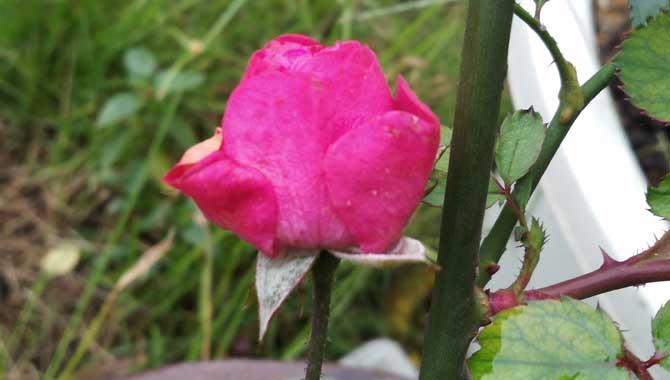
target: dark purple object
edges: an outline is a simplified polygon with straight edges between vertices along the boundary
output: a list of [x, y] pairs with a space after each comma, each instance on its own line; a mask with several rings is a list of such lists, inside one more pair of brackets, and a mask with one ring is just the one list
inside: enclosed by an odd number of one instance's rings
[[[287, 362], [237, 359], [223, 361], [179, 364], [151, 371], [133, 376], [124, 380], [300, 380], [304, 379], [305, 363], [299, 362]], [[349, 368], [326, 364], [323, 369], [322, 380], [409, 380], [409, 379], [377, 371]]]

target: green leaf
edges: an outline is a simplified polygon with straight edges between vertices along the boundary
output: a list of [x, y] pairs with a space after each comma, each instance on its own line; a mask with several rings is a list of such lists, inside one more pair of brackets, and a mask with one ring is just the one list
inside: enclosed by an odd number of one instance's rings
[[127, 92], [119, 93], [113, 96], [106, 101], [103, 106], [97, 117], [96, 123], [99, 127], [103, 127], [111, 125], [126, 119], [136, 113], [142, 107], [142, 102], [140, 98], [133, 93]]
[[651, 20], [646, 26], [631, 33], [629, 38], [624, 41], [620, 52], [614, 62], [619, 68], [624, 90], [628, 95], [632, 103], [644, 110], [652, 117], [666, 121], [670, 121], [670, 14], [666, 13], [658, 16]]
[[525, 175], [530, 169], [537, 159], [541, 151], [543, 142], [545, 137], [545, 129], [540, 115], [532, 110], [532, 108], [524, 111], [518, 111], [513, 114], [506, 117], [502, 124], [500, 135], [496, 144], [495, 161], [499, 172], [505, 183], [509, 185]]
[[547, 240], [546, 233], [543, 226], [537, 218], [532, 218], [531, 227], [524, 241], [524, 245], [528, 248], [539, 254]]
[[647, 201], [651, 209], [651, 212], [656, 215], [664, 218], [670, 220], [670, 176], [666, 176], [660, 182], [657, 187], [649, 187], [646, 195]]
[[652, 332], [657, 353], [665, 354], [665, 358], [660, 362], [661, 366], [670, 371], [670, 302], [668, 302], [657, 313], [652, 323]]
[[194, 89], [200, 86], [204, 82], [205, 78], [203, 74], [199, 72], [189, 70], [175, 73], [174, 74], [169, 70], [160, 71], [156, 76], [154, 85], [157, 90], [163, 92], [162, 95], [166, 95], [175, 92], [182, 92]]
[[583, 303], [567, 298], [560, 300], [537, 301], [499, 313], [491, 324], [482, 330], [479, 337], [481, 349], [473, 355], [469, 361], [469, 366], [474, 380], [558, 379], [607, 380], [629, 379], [630, 375], [626, 370], [616, 367], [617, 357], [622, 354], [623, 344], [621, 335], [614, 323], [607, 316]]
[[663, 9], [667, 9], [670, 5], [669, 0], [630, 0], [629, 4], [631, 21], [634, 28], [641, 26], [646, 24], [648, 19], [660, 13]]
[[124, 56], [124, 64], [130, 75], [143, 78], [149, 77], [153, 73], [156, 68], [156, 60], [152, 52], [144, 48], [134, 48], [127, 51]]

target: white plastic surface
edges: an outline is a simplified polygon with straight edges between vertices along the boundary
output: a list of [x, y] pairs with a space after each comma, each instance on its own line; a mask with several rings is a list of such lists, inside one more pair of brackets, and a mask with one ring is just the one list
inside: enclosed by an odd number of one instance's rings
[[[531, 285], [538, 286], [550, 284], [597, 268], [602, 262], [598, 247], [602, 247], [615, 259], [624, 259], [645, 248], [667, 229], [666, 223], [648, 212], [645, 200], [646, 182], [622, 128], [611, 94], [606, 90], [597, 97], [579, 117], [545, 174], [529, 207], [529, 215], [539, 215], [548, 229], [550, 240], [540, 262], [538, 272]], [[517, 109], [533, 106], [548, 123], [558, 105], [559, 77], [551, 56], [537, 36], [515, 16], [510, 47], [508, 79], [513, 102]], [[548, 1], [543, 11], [542, 22], [556, 39], [563, 53], [576, 67], [579, 79], [582, 83], [602, 66], [598, 60], [591, 1], [581, 0]], [[655, 311], [670, 298], [670, 283], [658, 283], [635, 289], [627, 289], [599, 297], [598, 302], [624, 328], [630, 347], [641, 354], [650, 352], [650, 319]], [[512, 270], [495, 277], [494, 286], [506, 286], [517, 268], [514, 262], [518, 260], [518, 253], [505, 256], [505, 262], [512, 264]], [[532, 0], [519, 1], [532, 12], [534, 6]]]

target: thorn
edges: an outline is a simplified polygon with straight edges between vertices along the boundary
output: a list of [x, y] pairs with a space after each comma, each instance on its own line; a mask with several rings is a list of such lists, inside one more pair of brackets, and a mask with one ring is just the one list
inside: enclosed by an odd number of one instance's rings
[[620, 262], [614, 259], [601, 247], [599, 247], [603, 258], [603, 263], [600, 268], [606, 268], [610, 267], [619, 263]]
[[660, 362], [668, 355], [660, 352], [655, 352], [653, 356], [643, 363], [646, 368], [648, 368], [655, 365], [660, 363]]
[[492, 263], [488, 265], [487, 264], [486, 271], [489, 276], [492, 276], [500, 270], [500, 265], [496, 263]]

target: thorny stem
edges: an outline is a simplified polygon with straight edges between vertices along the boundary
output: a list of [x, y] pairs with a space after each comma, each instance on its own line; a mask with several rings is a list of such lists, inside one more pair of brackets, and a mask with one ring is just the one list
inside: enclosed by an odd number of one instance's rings
[[646, 368], [649, 368], [653, 366], [658, 364], [667, 357], [667, 353], [656, 352], [652, 357], [643, 363]]
[[583, 299], [615, 290], [631, 286], [637, 286], [652, 282], [670, 281], [670, 232], [666, 232], [656, 243], [643, 252], [624, 261], [616, 261], [603, 252], [604, 261], [601, 267], [596, 270], [578, 277], [547, 287], [527, 291], [522, 295], [513, 299], [507, 289], [490, 294], [491, 313], [494, 314], [502, 310], [513, 307], [528, 301], [547, 299], [555, 299], [566, 296], [578, 299]]
[[530, 229], [527, 228], [522, 239], [525, 250], [522, 265], [519, 274], [513, 283], [510, 288], [517, 297], [522, 294], [528, 285], [537, 265], [539, 261], [541, 251], [545, 241], [545, 235], [542, 227], [537, 219], [533, 219], [532, 224]]
[[524, 246], [524, 256], [521, 268], [517, 277], [510, 288], [516, 299], [525, 290], [538, 263], [542, 245], [536, 246], [533, 242], [529, 242], [528, 234], [531, 233], [527, 222], [524, 207], [519, 206], [512, 193], [510, 185], [504, 185], [493, 175], [494, 182], [506, 199], [506, 204], [510, 206], [525, 234], [520, 238]]
[[562, 84], [572, 79], [570, 72], [575, 68], [571, 68], [571, 64], [567, 61], [560, 50], [556, 41], [548, 32], [538, 19], [529, 14], [523, 7], [515, 3], [514, 14], [532, 29], [542, 41], [554, 60], [556, 64], [561, 78]]
[[[538, 159], [529, 173], [516, 183], [513, 194], [519, 203], [525, 204], [542, 177], [574, 121], [583, 108], [587, 106], [609, 83], [614, 76], [616, 69], [613, 64], [606, 64], [580, 88], [584, 96], [584, 106], [574, 114], [573, 119], [566, 123], [562, 122], [560, 116], [560, 106], [549, 124], [544, 144]], [[480, 269], [477, 285], [482, 288], [487, 284], [492, 275], [488, 269], [494, 267], [504, 252], [508, 240], [517, 220], [515, 214], [510, 205], [506, 204], [497, 219], [493, 227], [482, 243], [480, 251]], [[528, 194], [520, 199], [523, 193]]]
[[[670, 280], [670, 232], [666, 232], [656, 243], [646, 250], [624, 261], [619, 262], [610, 257], [604, 250], [602, 253], [604, 262], [599, 269], [576, 278], [543, 288], [527, 291], [521, 294], [517, 292], [513, 288], [503, 289], [489, 295], [487, 304], [489, 308], [489, 314], [482, 318], [482, 324], [488, 323], [491, 317], [499, 312], [534, 300], [555, 299], [566, 296], [578, 299], [582, 299], [626, 287], [642, 285], [647, 283]], [[630, 370], [641, 380], [654, 380], [648, 370], [666, 357], [664, 353], [656, 353], [644, 362], [630, 351], [624, 347], [623, 355], [618, 359], [617, 366]]]
[[624, 347], [623, 351], [623, 355], [619, 359], [616, 366], [620, 367], [625, 368], [632, 372], [636, 375], [639, 380], [654, 380], [650, 373], [649, 374], [648, 368], [655, 364], [649, 364], [653, 360], [656, 355], [648, 361], [643, 361], [639, 359], [636, 355], [626, 348]]
[[559, 94], [560, 103], [559, 110], [561, 121], [565, 123], [573, 119], [576, 113], [584, 107], [584, 95], [580, 89], [575, 68], [571, 63], [566, 60], [553, 37], [548, 32], [544, 26], [540, 23], [539, 18], [535, 18], [519, 5], [515, 4], [514, 12], [516, 16], [526, 23], [538, 36], [545, 45], [555, 62], [558, 70], [561, 82], [561, 88]]
[[333, 280], [336, 268], [339, 263], [339, 259], [324, 250], [319, 256], [314, 264], [312, 271], [312, 275], [314, 287], [313, 292], [313, 310], [311, 330], [311, 334], [308, 346], [308, 360], [305, 380], [320, 380], [321, 376], [322, 364], [327, 341], [327, 333]]
[[481, 235], [481, 229], [492, 163], [500, 101], [506, 70], [507, 51], [514, 5], [514, 0], [470, 0], [468, 10], [462, 57], [461, 72], [451, 149], [441, 228], [438, 262], [442, 269], [437, 274], [431, 302], [431, 310], [425, 335], [420, 380], [459, 380], [468, 378], [465, 359], [468, 347], [478, 328], [480, 319], [479, 300], [475, 291], [475, 272]]

